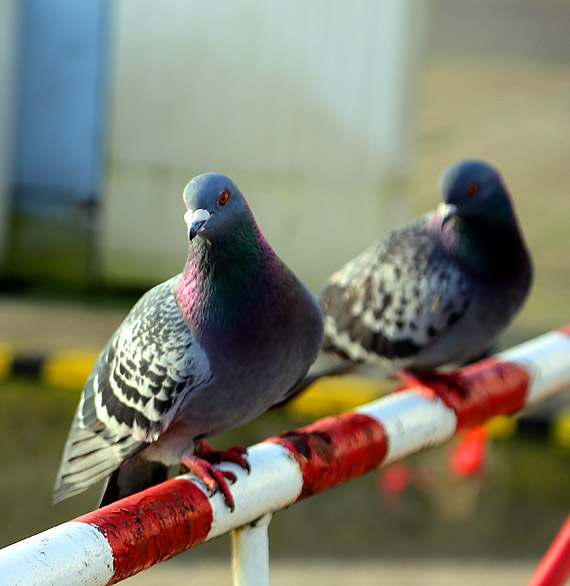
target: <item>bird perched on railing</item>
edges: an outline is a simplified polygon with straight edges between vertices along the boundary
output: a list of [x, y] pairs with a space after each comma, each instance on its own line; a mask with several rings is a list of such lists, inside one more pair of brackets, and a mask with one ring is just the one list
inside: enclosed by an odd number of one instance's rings
[[106, 504], [166, 479], [167, 466], [179, 463], [202, 479], [212, 494], [219, 489], [230, 509], [235, 505], [227, 481], [234, 481], [236, 476], [213, 465], [223, 459], [248, 467], [243, 448], [215, 451], [203, 440], [248, 422], [287, 397], [315, 359], [323, 341], [323, 322], [318, 303], [302, 282], [279, 259], [261, 233], [245, 199], [235, 183], [223, 175], [210, 173], [195, 177], [184, 189], [189, 242], [189, 256], [183, 272], [147, 292], [136, 304], [101, 352], [84, 388], [66, 444], [54, 490], [54, 502], [76, 494], [110, 474], [101, 504]]
[[[446, 363], [462, 363], [480, 354], [507, 325], [523, 304], [533, 281], [531, 261], [505, 184], [497, 169], [480, 160], [464, 160], [453, 165], [444, 172], [441, 182], [442, 202], [437, 209], [424, 215], [412, 223], [394, 231], [384, 239], [376, 242], [330, 277], [319, 298], [325, 321], [325, 339], [323, 350], [355, 362], [376, 363], [387, 372], [405, 369], [411, 382], [434, 382], [441, 376], [428, 371]], [[408, 373], [423, 373], [414, 377]]]

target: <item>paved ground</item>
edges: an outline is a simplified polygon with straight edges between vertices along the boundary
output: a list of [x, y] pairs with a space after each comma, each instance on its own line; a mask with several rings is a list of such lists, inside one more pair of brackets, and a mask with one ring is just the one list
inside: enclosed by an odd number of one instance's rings
[[[349, 560], [301, 561], [295, 559], [287, 561], [278, 560], [270, 564], [271, 586], [302, 586], [307, 585], [342, 586], [448, 586], [460, 584], [464, 586], [521, 586], [527, 582], [533, 571], [535, 565], [530, 562], [519, 563], [515, 562], [500, 563], [485, 561], [468, 562], [446, 561], [430, 562], [424, 561], [378, 562], [371, 560], [353, 562]], [[128, 586], [152, 586], [163, 583], [173, 586], [188, 584], [195, 586], [206, 586], [231, 584], [230, 560], [226, 562], [215, 562], [184, 565], [174, 562], [169, 562], [142, 573], [124, 582]]]
[[98, 351], [104, 346], [110, 336], [126, 315], [128, 308], [112, 308], [57, 301], [38, 300], [33, 298], [0, 297], [0, 342], [8, 343], [17, 350], [28, 353], [75, 349]]

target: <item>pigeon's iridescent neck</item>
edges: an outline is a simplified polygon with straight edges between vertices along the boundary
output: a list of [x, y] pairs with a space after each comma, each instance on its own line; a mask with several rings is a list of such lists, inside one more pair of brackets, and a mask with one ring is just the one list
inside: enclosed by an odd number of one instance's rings
[[462, 265], [464, 269], [484, 277], [496, 278], [500, 276], [508, 278], [512, 275], [517, 275], [528, 268], [530, 261], [515, 217], [511, 210], [508, 215], [496, 215], [483, 221], [471, 220], [467, 221], [457, 217], [451, 219], [441, 226], [441, 218], [436, 210], [430, 221], [430, 228], [435, 235], [444, 250], [452, 256]]
[[208, 336], [213, 332], [243, 331], [249, 324], [258, 319], [257, 315], [268, 302], [266, 298], [279, 290], [279, 283], [283, 272], [281, 262], [269, 246], [256, 225], [252, 225], [214, 243], [210, 243], [197, 236], [192, 242], [187, 263], [176, 289], [177, 302], [184, 316], [198, 336]]

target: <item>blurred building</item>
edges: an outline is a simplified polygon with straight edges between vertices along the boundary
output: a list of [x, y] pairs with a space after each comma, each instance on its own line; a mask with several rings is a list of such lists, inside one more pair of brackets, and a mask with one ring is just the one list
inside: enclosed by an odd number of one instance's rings
[[26, 0], [20, 4], [13, 0], [2, 4], [3, 26], [10, 33], [0, 41], [8, 50], [0, 65], [8, 86], [0, 97], [13, 111], [0, 120], [2, 135], [12, 137], [3, 146], [0, 173], [3, 274], [18, 278], [102, 279], [115, 283], [149, 285], [180, 271], [186, 252], [181, 192], [190, 177], [209, 170], [229, 174], [244, 191], [264, 233], [280, 256], [315, 289], [330, 273], [380, 234], [408, 217], [419, 66], [424, 40], [424, 4], [391, 0], [360, 0], [356, 3], [326, 2], [253, 2], [167, 0], [158, 7], [150, 0]]
[[13, 141], [12, 133], [13, 129], [14, 103], [16, 84], [16, 61], [19, 17], [18, 0], [7, 0], [0, 4], [0, 78], [2, 82], [0, 86], [0, 268], [5, 268], [6, 264], [7, 225], [10, 202], [10, 194], [13, 183], [12, 175]]
[[96, 214], [103, 197], [102, 181], [103, 177], [104, 137], [108, 121], [106, 83], [108, 78], [109, 6], [105, 0], [78, 2], [70, 0], [9, 0], [2, 4], [2, 25], [7, 35], [2, 35], [2, 79], [8, 79], [1, 96], [4, 116], [0, 122], [4, 141], [0, 174], [0, 198], [3, 211], [0, 230], [3, 274], [18, 279], [58, 279], [85, 282], [94, 271], [92, 263], [96, 250]]

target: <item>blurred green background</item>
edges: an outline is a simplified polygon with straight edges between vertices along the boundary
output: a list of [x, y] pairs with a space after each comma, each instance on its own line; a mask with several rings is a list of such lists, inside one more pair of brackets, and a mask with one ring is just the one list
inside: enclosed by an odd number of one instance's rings
[[[482, 157], [499, 166], [510, 188], [535, 262], [536, 278], [532, 294], [521, 314], [495, 345], [498, 350], [570, 322], [570, 199], [567, 194], [570, 115], [570, 46], [567, 39], [570, 6], [567, 2], [530, 0], [468, 1], [435, 0], [423, 3], [419, 35], [406, 41], [420, 44], [413, 52], [412, 139], [405, 168], [404, 187], [394, 190], [405, 204], [397, 214], [391, 178], [379, 183], [378, 198], [393, 210], [388, 217], [406, 219], [437, 205], [436, 179], [443, 168], [460, 157]], [[539, 427], [503, 439], [493, 437], [487, 446], [486, 467], [475, 475], [459, 479], [449, 472], [448, 459], [454, 443], [408, 458], [407, 487], [393, 500], [382, 491], [382, 471], [375, 472], [275, 515], [270, 530], [272, 558], [288, 560], [400, 560], [404, 559], [485, 560], [538, 560], [570, 509], [570, 451], [552, 440], [549, 429]], [[100, 181], [94, 182], [99, 200], [87, 188], [70, 213], [40, 213], [33, 207], [18, 205], [16, 172], [5, 175], [0, 313], [0, 344], [6, 343], [6, 357], [13, 351], [42, 354], [63, 350], [98, 351], [156, 272], [180, 266], [185, 257], [179, 193], [194, 171], [196, 161], [170, 175], [158, 163], [153, 172], [171, 186], [167, 209], [181, 231], [170, 239], [180, 253], [142, 257], [153, 269], [130, 280], [109, 277], [104, 233], [114, 227], [105, 214], [125, 176], [108, 162], [123, 157], [120, 131], [137, 140], [136, 128], [122, 128], [116, 114], [126, 107], [114, 93], [121, 71], [108, 47], [110, 75], [102, 91], [102, 103], [112, 102], [114, 117], [108, 113], [100, 121]], [[0, 382], [0, 546], [4, 546], [90, 510], [96, 504], [100, 486], [52, 508], [51, 491], [63, 444], [80, 391], [40, 385], [35, 380], [4, 378]], [[339, 229], [338, 218], [330, 227], [344, 242], [338, 245], [332, 237], [307, 255], [308, 238], [302, 231], [286, 245], [290, 219], [278, 212], [292, 203], [279, 196], [267, 202], [251, 170], [237, 171], [246, 195], [250, 178], [259, 222], [279, 244], [278, 251], [316, 292], [324, 276], [347, 260], [367, 242], [391, 228], [387, 218], [373, 218], [357, 236]], [[219, 445], [249, 444], [309, 421], [288, 411], [270, 414], [213, 442]], [[129, 35], [123, 17], [134, 4], [125, 0], [107, 6], [100, 22], [115, 45], [127, 42], [112, 35]], [[227, 561], [230, 538], [224, 537], [177, 558], [176, 564], [211, 558]], [[349, 185], [343, 187], [343, 218], [357, 227], [368, 210]], [[338, 196], [329, 183], [312, 178], [319, 207]], [[21, 3], [16, 27], [31, 27], [28, 11], [46, 8], [40, 0]], [[136, 193], [128, 193], [121, 216], [137, 209]], [[342, 567], [328, 583], [341, 583]], [[284, 179], [275, 191], [285, 192], [290, 179]], [[152, 205], [162, 209], [160, 189]], [[15, 58], [15, 72], [26, 64]], [[301, 255], [308, 258], [307, 265], [296, 261]], [[466, 572], [461, 581], [473, 585]], [[135, 213], [129, 222], [137, 229]], [[144, 584], [142, 576], [131, 582]]]

